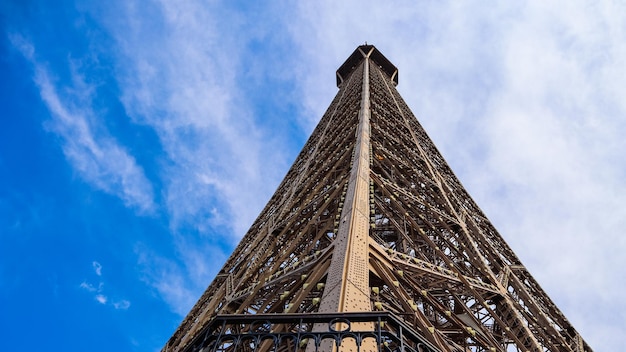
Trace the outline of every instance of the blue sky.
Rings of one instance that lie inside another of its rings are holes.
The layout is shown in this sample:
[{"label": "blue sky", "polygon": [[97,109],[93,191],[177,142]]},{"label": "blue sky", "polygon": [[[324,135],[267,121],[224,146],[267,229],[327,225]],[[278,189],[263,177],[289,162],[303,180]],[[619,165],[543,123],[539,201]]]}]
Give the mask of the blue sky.
[{"label": "blue sky", "polygon": [[336,92],[334,71],[356,47],[366,41],[377,46],[399,69],[400,92],[467,189],[543,287],[596,351],[618,350],[626,324],[626,304],[621,295],[626,279],[626,159],[623,152],[626,148],[626,7],[609,1],[525,2],[486,5],[482,2],[358,1],[273,2],[262,6],[240,1],[8,1],[0,3],[0,332],[4,350],[44,345],[62,351],[156,351],[162,346],[209,282],[275,189]]}]

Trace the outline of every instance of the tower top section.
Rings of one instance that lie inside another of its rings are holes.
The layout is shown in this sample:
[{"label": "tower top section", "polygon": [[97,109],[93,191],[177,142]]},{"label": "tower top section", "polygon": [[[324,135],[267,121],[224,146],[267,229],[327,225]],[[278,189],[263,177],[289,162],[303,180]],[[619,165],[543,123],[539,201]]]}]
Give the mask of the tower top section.
[{"label": "tower top section", "polygon": [[349,76],[360,63],[363,60],[368,57],[379,66],[384,73],[391,78],[396,86],[398,83],[398,68],[390,62],[375,46],[366,44],[357,47],[353,53],[348,58],[339,68],[336,72],[337,86],[339,87],[344,80]]}]

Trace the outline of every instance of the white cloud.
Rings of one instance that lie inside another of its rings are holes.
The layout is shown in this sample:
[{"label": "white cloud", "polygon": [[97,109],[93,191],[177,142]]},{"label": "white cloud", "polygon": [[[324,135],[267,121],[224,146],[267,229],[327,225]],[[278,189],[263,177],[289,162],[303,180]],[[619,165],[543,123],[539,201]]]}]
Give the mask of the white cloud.
[{"label": "white cloud", "polygon": [[94,297],[96,301],[97,301],[101,304],[106,304],[108,299],[107,298],[106,296],[101,294],[98,294]]},{"label": "white cloud", "polygon": [[[115,309],[118,310],[126,310],[131,306],[131,302],[125,299],[118,299],[114,301],[109,300],[109,298],[104,292],[104,282],[100,281],[96,288],[96,286],[86,281],[84,281],[78,286],[82,289],[90,293],[94,294],[93,297],[97,302],[103,305],[107,305],[107,303]],[[102,270],[102,266],[98,261],[93,261],[92,266],[97,276],[101,277],[102,275],[101,268]]]},{"label": "white cloud", "polygon": [[182,316],[186,315],[204,290],[220,269],[221,264],[226,260],[226,255],[213,246],[200,241],[196,242],[189,238],[178,237],[176,241],[176,252],[180,254],[180,261],[164,257],[153,251],[142,244],[138,244],[135,249],[143,281],[158,292],[159,296],[169,305],[172,311]]},{"label": "white cloud", "polygon": [[80,285],[80,288],[84,289],[89,292],[95,292],[99,291],[99,288],[94,287],[92,284],[86,282],[82,282]]},{"label": "white cloud", "polygon": [[[115,22],[104,20],[121,49],[118,59],[120,84],[124,106],[134,121],[152,127],[158,135],[168,160],[168,165],[162,174],[165,185],[164,195],[173,230],[190,226],[202,233],[208,233],[211,227],[225,226],[234,238],[242,236],[280,179],[274,168],[265,167],[265,160],[284,162],[283,150],[271,135],[272,127],[259,125],[251,113],[250,98],[241,95],[249,81],[245,81],[248,69],[242,61],[246,54],[246,45],[257,33],[245,34],[237,30],[245,25],[231,9],[196,1],[182,1],[175,4],[166,2],[129,3],[115,12]],[[147,12],[152,13],[149,17],[140,15]],[[232,30],[223,31],[226,25]]]},{"label": "white cloud", "polygon": [[127,310],[130,306],[131,305],[129,301],[127,300],[121,300],[119,301],[113,302],[112,304],[116,310]]},{"label": "white cloud", "polygon": [[101,276],[102,274],[102,265],[98,262],[93,260],[92,265],[97,276]]},{"label": "white cloud", "polygon": [[56,87],[45,65],[37,62],[33,45],[20,36],[15,35],[11,36],[12,42],[33,65],[35,72],[34,80],[40,92],[41,97],[51,114],[52,119],[46,125],[61,138],[63,151],[68,161],[84,180],[99,189],[122,199],[126,205],[137,209],[142,213],[154,211],[154,207],[152,186],[133,156],[111,136],[106,131],[92,107],[91,99],[95,87],[86,83],[83,76],[74,68],[75,64],[70,61],[70,66],[73,85],[66,87]]},{"label": "white cloud", "polygon": [[139,264],[142,269],[143,279],[147,284],[156,289],[160,297],[170,306],[173,311],[182,316],[188,313],[198,295],[194,294],[194,290],[198,290],[195,284],[186,279],[187,273],[178,265],[174,262],[165,258],[159,256],[143,246],[139,245],[136,249]]}]

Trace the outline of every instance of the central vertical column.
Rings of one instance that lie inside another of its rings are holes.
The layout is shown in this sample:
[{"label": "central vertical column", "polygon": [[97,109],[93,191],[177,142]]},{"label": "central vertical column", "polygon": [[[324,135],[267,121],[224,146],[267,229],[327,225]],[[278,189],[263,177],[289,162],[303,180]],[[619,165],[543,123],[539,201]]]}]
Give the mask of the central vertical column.
[{"label": "central vertical column", "polygon": [[[369,53],[362,53],[364,57],[363,81],[355,150],[353,156],[351,171],[344,206],[341,212],[337,236],[334,242],[334,248],[325,288],[320,305],[319,312],[348,312],[371,311],[371,307],[369,291],[369,249],[368,245],[369,231],[369,218],[370,212],[369,201],[370,155],[370,104],[369,81]],[[368,340],[361,345],[360,351],[378,351],[374,340]],[[340,351],[357,351],[355,343],[351,340],[343,342]],[[352,330],[371,330],[373,327],[371,323],[354,324],[351,325]],[[327,345],[323,345],[322,351],[330,351]]]}]

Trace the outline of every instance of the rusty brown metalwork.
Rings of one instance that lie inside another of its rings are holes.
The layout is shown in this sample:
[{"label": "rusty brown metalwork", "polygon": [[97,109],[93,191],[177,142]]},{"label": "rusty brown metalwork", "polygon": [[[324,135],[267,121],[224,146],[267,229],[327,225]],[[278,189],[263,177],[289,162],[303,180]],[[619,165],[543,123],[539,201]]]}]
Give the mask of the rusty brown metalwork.
[{"label": "rusty brown metalwork", "polygon": [[[214,280],[164,347],[163,351],[559,351],[583,352],[591,349],[537,283],[462,186],[397,91],[397,69],[372,45],[361,45],[337,71],[338,93],[275,193]],[[387,324],[377,316],[366,314],[384,314],[394,324]],[[248,315],[262,317],[262,324],[244,317]]]}]

